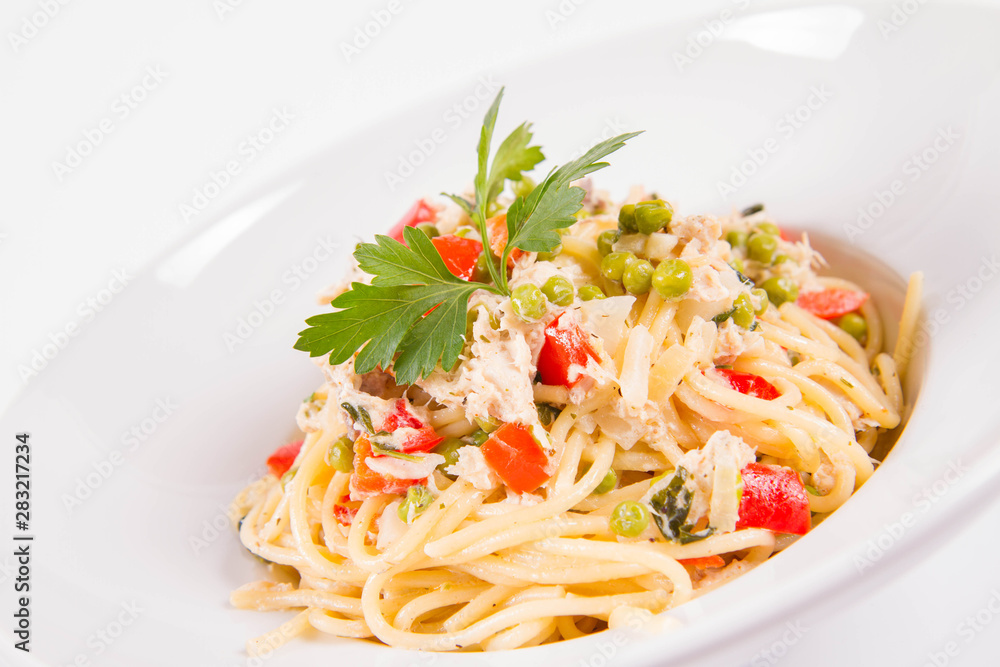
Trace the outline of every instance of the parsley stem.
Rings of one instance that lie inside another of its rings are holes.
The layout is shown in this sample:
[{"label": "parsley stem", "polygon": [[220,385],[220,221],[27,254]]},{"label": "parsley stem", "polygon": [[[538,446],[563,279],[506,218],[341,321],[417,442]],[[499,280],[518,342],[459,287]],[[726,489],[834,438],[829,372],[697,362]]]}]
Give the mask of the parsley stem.
[{"label": "parsley stem", "polygon": [[507,283],[505,266],[506,252],[501,259],[505,263],[498,268],[492,257],[492,249],[490,243],[484,210],[485,202],[479,202],[477,198],[476,207],[473,214],[474,219],[483,241],[483,252],[488,254],[486,264],[491,278],[496,286],[495,292],[504,295],[509,295],[509,289]]}]

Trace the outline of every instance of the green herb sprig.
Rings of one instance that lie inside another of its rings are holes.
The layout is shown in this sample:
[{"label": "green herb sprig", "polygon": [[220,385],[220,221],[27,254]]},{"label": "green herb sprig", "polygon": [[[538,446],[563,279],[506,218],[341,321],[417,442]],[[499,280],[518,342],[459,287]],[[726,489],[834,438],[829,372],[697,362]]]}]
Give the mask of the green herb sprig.
[{"label": "green herb sprig", "polygon": [[[514,247],[527,252],[551,252],[559,243],[558,229],[573,225],[586,191],[569,183],[608,165],[600,160],[618,149],[640,132],[621,134],[596,144],[582,156],[554,170],[526,197],[518,196],[507,210],[507,242],[499,263],[487,262],[491,283],[464,280],[451,273],[431,240],[423,232],[407,226],[403,231],[405,245],[389,237],[377,234],[375,243],[361,243],[353,254],[362,270],[373,276],[371,284],[355,283],[330,303],[337,310],[309,318],[294,347],[314,357],[329,354],[330,364],[341,364],[357,353],[355,372],[360,374],[391,365],[398,384],[408,384],[431,373],[440,364],[443,369],[453,369],[464,344],[468,300],[477,289],[505,296],[511,295],[505,268]],[[508,181],[518,181],[545,158],[540,147],[530,145],[533,136],[530,123],[522,123],[500,144],[491,163],[488,154],[503,92],[502,88],[485,116],[477,149],[478,167],[474,182],[475,202],[453,195],[448,195],[466,211],[481,234],[485,253],[491,253],[486,211]]]}]

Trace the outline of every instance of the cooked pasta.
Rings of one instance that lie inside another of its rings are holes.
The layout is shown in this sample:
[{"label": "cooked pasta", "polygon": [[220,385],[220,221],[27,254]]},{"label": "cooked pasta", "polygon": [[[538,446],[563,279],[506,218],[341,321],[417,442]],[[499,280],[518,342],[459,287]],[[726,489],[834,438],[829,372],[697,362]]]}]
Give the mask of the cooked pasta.
[{"label": "cooked pasta", "polygon": [[[272,471],[237,497],[241,542],[288,581],[248,583],[231,595],[235,607],[259,610],[302,610],[292,620],[247,645],[252,654],[267,652],[310,628],[339,637],[373,638],[395,647],[440,651],[509,649],[580,637],[621,623],[623,608],[658,613],[684,603],[767,560],[843,504],[876,470],[870,454],[880,436],[898,428],[906,405],[901,384],[917,319],[921,279],[911,279],[894,354],[886,354],[880,313],[861,285],[815,274],[825,264],[806,236],[792,242],[760,206],[726,217],[673,215],[673,207],[636,189],[622,207],[584,183],[588,195],[577,222],[563,231],[559,253],[514,252],[509,268],[510,296],[479,290],[468,300],[467,335],[457,366],[399,385],[391,366],[356,374],[354,357],[338,365],[321,358],[325,381],[297,414],[304,441],[283,447],[268,461]],[[485,242],[484,258],[492,246],[462,208],[445,199],[423,203],[431,236]],[[435,244],[454,274],[444,242]]]}]

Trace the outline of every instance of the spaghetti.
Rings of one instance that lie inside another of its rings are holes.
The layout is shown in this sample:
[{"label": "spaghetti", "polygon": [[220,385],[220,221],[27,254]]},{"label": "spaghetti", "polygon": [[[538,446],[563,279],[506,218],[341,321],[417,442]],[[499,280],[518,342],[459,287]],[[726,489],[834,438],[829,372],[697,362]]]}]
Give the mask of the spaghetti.
[{"label": "spaghetti", "polygon": [[[636,190],[621,208],[593,189],[555,257],[523,252],[512,264],[509,284],[538,286],[544,294],[541,316],[530,317],[539,302],[477,291],[470,300],[467,342],[454,370],[438,370],[408,385],[397,385],[391,368],[357,375],[350,360],[337,366],[321,361],[326,381],[302,406],[297,420],[305,438],[271,457],[272,473],[247,487],[235,501],[241,542],[289,581],[251,583],[232,593],[232,604],[245,610],[302,610],[291,621],[248,644],[250,654],[266,652],[311,628],[339,637],[374,638],[394,647],[441,651],[511,649],[578,637],[621,624],[629,609],[657,613],[683,603],[759,565],[841,506],[874,472],[873,449],[880,436],[898,428],[905,405],[901,385],[919,304],[920,275],[911,278],[895,355],[886,354],[879,311],[857,284],[815,274],[824,262],[805,237],[791,242],[760,206],[722,219],[706,216],[674,217],[670,206]],[[423,204],[435,235],[483,241],[462,209],[446,200]],[[628,222],[645,206],[669,221],[650,233],[637,232]]]}]

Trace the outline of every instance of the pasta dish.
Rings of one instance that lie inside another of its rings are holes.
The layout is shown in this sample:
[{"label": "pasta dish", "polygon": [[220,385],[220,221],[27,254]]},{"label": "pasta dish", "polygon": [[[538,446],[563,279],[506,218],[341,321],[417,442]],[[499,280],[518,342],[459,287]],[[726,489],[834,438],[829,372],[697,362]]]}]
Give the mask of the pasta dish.
[{"label": "pasta dish", "polygon": [[325,380],[297,411],[299,438],[279,448],[267,461],[269,473],[246,488],[233,503],[241,542],[271,567],[270,580],[246,584],[231,595],[239,609],[299,611],[291,620],[247,644],[251,654],[265,653],[311,629],[345,638],[373,638],[393,647],[441,651],[510,649],[569,639],[620,626],[637,609],[654,614],[675,607],[754,568],[814,529],[870,477],[905,408],[900,376],[905,373],[919,304],[920,274],[911,277],[896,345],[888,352],[879,310],[861,285],[824,274],[825,262],[804,234],[791,234],[759,204],[726,216],[680,215],[667,200],[638,186],[616,203],[588,176],[634,134],[612,138],[535,182],[527,174],[543,157],[527,124],[521,125],[489,156],[500,95],[484,121],[474,184],[466,193],[419,200],[390,233],[356,247],[353,275],[321,296],[327,312],[309,319],[296,347],[315,356]]}]

